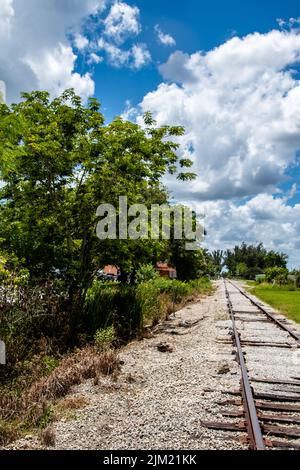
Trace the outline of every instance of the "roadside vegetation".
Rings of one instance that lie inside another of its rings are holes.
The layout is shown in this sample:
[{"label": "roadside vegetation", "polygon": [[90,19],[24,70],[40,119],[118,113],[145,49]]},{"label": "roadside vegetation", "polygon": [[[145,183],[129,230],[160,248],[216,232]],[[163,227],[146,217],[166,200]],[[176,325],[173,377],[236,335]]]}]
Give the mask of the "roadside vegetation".
[{"label": "roadside vegetation", "polygon": [[[60,310],[44,317],[34,314],[38,305],[40,309],[46,308],[35,301],[34,306],[26,305],[28,311],[18,312],[18,317],[11,315],[1,317],[0,328],[0,335],[5,340],[9,354],[7,366],[1,372],[0,405],[0,444],[4,445],[14,438],[39,429],[43,440],[47,440],[47,436],[52,434],[48,428],[57,416],[56,410],[61,407],[61,401],[70,391],[72,387],[87,379],[94,379],[94,383],[98,384],[104,376],[116,377],[120,369],[120,362],[118,356],[118,348],[133,338],[143,338],[149,328],[189,302],[197,300],[199,296],[212,292],[212,285],[207,278],[186,282],[161,278],[156,275],[153,279],[142,282],[133,286],[95,281],[88,291],[78,335],[82,344],[72,349],[65,347],[68,335],[64,338],[64,316],[60,316]],[[15,320],[19,326],[15,328]]]},{"label": "roadside vegetation", "polygon": [[[85,107],[73,90],[68,90],[52,101],[48,92],[24,93],[19,103],[8,106],[0,103],[0,338],[6,344],[6,366],[0,366],[0,446],[5,444],[23,433],[39,428],[45,442],[54,443],[51,423],[57,414],[58,400],[62,400],[73,386],[88,378],[98,383],[103,376],[115,377],[119,370],[118,348],[133,338],[142,338],[148,328],[180,307],[211,291],[211,284],[207,276],[217,276],[219,268],[212,255],[202,249],[185,251],[186,240],[117,240],[99,240],[96,234],[97,208],[102,202],[118,206],[119,196],[127,195],[128,205],[143,204],[150,210],[152,204],[170,204],[168,194],[160,179],[167,173],[175,174],[182,182],[194,179],[196,175],[191,171],[192,161],[178,156],[176,138],[184,133],[184,128],[175,126],[158,126],[149,113],[145,113],[143,126],[117,118],[106,126],[98,101],[92,98]],[[104,282],[97,274],[106,265],[118,266],[123,280],[127,279],[125,273],[132,273],[132,282]],[[177,280],[160,278],[154,268],[158,262],[167,263],[177,271]]]},{"label": "roadside vegetation", "polygon": [[300,323],[300,289],[295,286],[294,284],[274,285],[266,283],[261,283],[254,285],[252,283],[249,288],[250,292],[259,298],[273,307],[280,312],[284,314],[289,318],[294,321]]}]

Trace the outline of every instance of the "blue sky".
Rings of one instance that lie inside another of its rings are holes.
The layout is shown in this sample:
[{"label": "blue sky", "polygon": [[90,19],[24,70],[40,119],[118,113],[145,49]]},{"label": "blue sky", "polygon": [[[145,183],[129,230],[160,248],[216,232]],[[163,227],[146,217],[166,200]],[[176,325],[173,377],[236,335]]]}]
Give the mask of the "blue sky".
[{"label": "blue sky", "polygon": [[243,240],[249,243],[263,242],[267,248],[289,253],[290,267],[300,267],[300,193],[299,189],[300,111],[300,6],[297,0],[212,1],[72,0],[0,0],[0,80],[5,81],[7,102],[18,100],[20,92],[46,88],[54,97],[70,86],[86,101],[91,95],[100,99],[107,122],[120,113],[124,118],[141,122],[143,112],[150,110],[159,124],[183,125],[187,133],[180,140],[180,154],[192,159],[198,178],[194,183],[185,184],[167,175],[164,181],[174,199],[187,204],[200,213],[204,212],[208,235],[205,242],[208,248],[227,248]]},{"label": "blue sky", "polygon": [[[225,42],[234,34],[241,36],[257,31],[263,33],[277,27],[277,18],[297,18],[300,14],[300,8],[297,0],[255,0],[244,2],[237,0],[217,0],[207,1],[187,0],[184,4],[178,0],[154,0],[148,1],[139,0],[126,2],[130,5],[137,5],[141,12],[141,20],[144,28],[140,36],[142,42],[149,44],[153,58],[153,63],[146,69],[135,71],[124,69],[116,69],[109,66],[104,62],[95,68],[96,95],[103,104],[103,111],[109,120],[123,111],[127,98],[134,104],[138,104],[149,90],[155,88],[161,81],[161,77],[157,68],[158,64],[166,61],[170,52],[170,48],[163,48],[157,42],[153,30],[156,24],[160,24],[162,29],[176,38],[176,49],[182,50],[188,53],[192,53],[198,50],[209,50]],[[85,71],[86,67],[82,64],[77,68],[81,72]]]}]

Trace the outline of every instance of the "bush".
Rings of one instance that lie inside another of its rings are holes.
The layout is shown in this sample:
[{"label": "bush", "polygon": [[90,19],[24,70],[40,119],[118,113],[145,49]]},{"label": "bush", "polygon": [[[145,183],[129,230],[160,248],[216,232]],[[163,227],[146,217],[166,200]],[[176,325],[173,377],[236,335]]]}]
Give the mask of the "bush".
[{"label": "bush", "polygon": [[0,308],[1,312],[0,321],[0,338],[6,343],[7,357],[7,366],[10,368],[20,361],[24,361],[36,354],[43,353],[57,349],[65,350],[67,347],[67,339],[69,335],[69,315],[65,308],[65,297],[63,293],[57,290],[54,284],[45,282],[44,284],[35,287],[29,286],[1,286],[0,293]]},{"label": "bush", "polygon": [[84,323],[83,327],[89,334],[94,335],[97,330],[112,326],[116,307],[116,296],[119,289],[119,284],[114,285],[111,283],[107,283],[97,280],[96,280],[90,288],[87,293],[84,309],[83,321]]},{"label": "bush", "polygon": [[210,281],[207,277],[203,277],[189,282],[189,285],[192,290],[193,290],[193,294],[203,294],[210,293],[213,289],[212,290],[212,285]]},{"label": "bush", "polygon": [[191,294],[193,289],[192,289],[190,284],[182,281],[176,280],[171,280],[167,278],[160,278],[156,280],[155,279],[154,284],[158,289],[160,293],[166,293],[171,296],[175,303],[180,303],[183,299],[185,297]]},{"label": "bush", "polygon": [[288,274],[288,269],[280,267],[270,267],[272,268],[267,268],[265,272],[265,277],[266,281],[270,283],[270,282],[274,281],[274,280],[280,284],[284,284],[287,280]]},{"label": "bush", "polygon": [[157,285],[157,280],[153,281],[149,281],[138,285],[136,290],[136,294],[141,310],[142,317],[143,319],[143,323],[149,323],[156,324],[160,318],[161,314],[160,301],[159,302],[160,291]]},{"label": "bush", "polygon": [[143,328],[143,303],[137,292],[136,286],[126,285],[121,285],[116,293],[115,300],[114,325],[117,337],[123,341],[127,341],[132,338],[140,335]]},{"label": "bush", "polygon": [[98,329],[96,332],[94,336],[95,344],[98,350],[101,351],[107,349],[116,339],[115,331],[113,326],[111,326],[104,329]]},{"label": "bush", "polygon": [[139,268],[136,273],[135,280],[136,283],[138,284],[146,282],[151,281],[158,278],[159,276],[158,272],[156,270],[152,264],[144,264],[139,267]]}]

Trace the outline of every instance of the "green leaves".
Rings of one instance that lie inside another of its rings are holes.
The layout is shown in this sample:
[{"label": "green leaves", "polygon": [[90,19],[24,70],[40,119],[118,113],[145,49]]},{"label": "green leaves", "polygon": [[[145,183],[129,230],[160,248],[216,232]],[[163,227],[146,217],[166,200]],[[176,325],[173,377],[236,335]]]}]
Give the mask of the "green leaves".
[{"label": "green leaves", "polygon": [[63,280],[67,288],[83,289],[90,284],[96,270],[106,263],[118,264],[122,269],[134,269],[140,262],[153,263],[168,252],[167,242],[156,240],[110,240],[100,241],[96,236],[96,209],[102,203],[109,203],[117,206],[119,196],[127,195],[129,204],[140,203],[149,204],[167,202],[167,194],[161,183],[161,178],[168,172],[178,174],[178,178],[184,181],[194,179],[195,173],[183,171],[192,165],[191,160],[176,156],[179,145],[176,139],[184,133],[184,128],[173,126],[158,126],[150,113],[144,113],[145,128],[118,117],[109,124],[105,125],[99,102],[93,98],[89,100],[87,108],[83,106],[80,98],[70,89],[52,101],[48,92],[38,91],[21,95],[24,100],[9,107],[0,105],[0,178],[6,183],[1,192],[2,202],[0,206],[0,247],[24,259],[24,267],[29,269],[31,278],[42,278],[55,277]]}]

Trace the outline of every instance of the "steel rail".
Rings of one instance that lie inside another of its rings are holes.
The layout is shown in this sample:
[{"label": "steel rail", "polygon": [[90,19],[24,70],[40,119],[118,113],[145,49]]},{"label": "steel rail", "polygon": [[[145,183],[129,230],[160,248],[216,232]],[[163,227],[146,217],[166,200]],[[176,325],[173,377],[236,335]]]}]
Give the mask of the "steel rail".
[{"label": "steel rail", "polygon": [[233,309],[228,290],[226,285],[226,281],[224,280],[225,289],[230,315],[232,321],[235,343],[237,350],[239,363],[241,371],[241,385],[244,409],[245,410],[246,426],[250,441],[250,447],[257,450],[265,450],[265,445],[257,413],[254,399],[249,379],[241,344],[239,334],[237,330]]},{"label": "steel rail", "polygon": [[285,325],[272,314],[265,309],[259,304],[255,301],[245,292],[236,285],[231,281],[227,280],[230,284],[234,287],[244,296],[255,306],[262,312],[272,321],[276,323],[279,327],[289,333],[289,335],[293,337],[298,343],[300,346],[300,336]]}]

